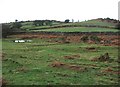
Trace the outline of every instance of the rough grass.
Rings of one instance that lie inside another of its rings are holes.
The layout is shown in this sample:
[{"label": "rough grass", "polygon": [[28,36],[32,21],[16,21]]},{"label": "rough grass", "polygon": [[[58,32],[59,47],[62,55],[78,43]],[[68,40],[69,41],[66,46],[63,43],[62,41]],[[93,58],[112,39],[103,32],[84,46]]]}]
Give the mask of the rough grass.
[{"label": "rough grass", "polygon": [[[118,51],[117,47],[107,46],[102,46],[93,44],[77,43],[71,43],[67,44],[61,43],[63,44],[55,43],[51,43],[46,40],[37,39],[33,39],[33,42],[29,43],[15,43],[11,41],[14,39],[3,39],[3,53],[5,53],[2,66],[3,68],[3,77],[7,82],[8,85],[51,85],[49,84],[56,85],[105,85],[114,85],[118,84],[118,63],[116,62],[118,59]],[[114,61],[98,62],[100,61],[95,62],[90,60],[94,58],[95,57],[97,57],[107,52],[108,52],[110,57]],[[88,47],[92,47],[96,48],[96,51],[91,51],[86,49],[86,48],[90,48]],[[65,58],[65,56],[74,57],[73,59]],[[56,67],[55,64],[58,66],[60,67]],[[49,44],[53,44],[54,45],[49,45]]]}]

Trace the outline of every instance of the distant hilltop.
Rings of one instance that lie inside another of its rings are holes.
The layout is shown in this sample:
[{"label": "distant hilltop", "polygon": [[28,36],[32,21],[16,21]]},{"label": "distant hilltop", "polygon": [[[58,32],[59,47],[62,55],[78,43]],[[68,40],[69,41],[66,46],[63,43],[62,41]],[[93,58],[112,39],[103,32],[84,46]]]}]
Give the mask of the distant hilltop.
[{"label": "distant hilltop", "polygon": [[120,24],[120,21],[115,19],[105,18],[99,18],[97,19],[92,19],[94,20],[103,21],[113,23],[118,23],[119,22]]},{"label": "distant hilltop", "polygon": [[[58,23],[70,22],[70,19],[65,19],[65,21],[58,21],[58,20],[48,20],[47,18],[46,20],[40,20],[40,19],[37,19],[37,20],[27,20],[27,21],[19,21],[17,20],[18,22],[20,22],[20,23],[25,23],[25,22],[35,22],[35,21],[43,21],[43,22],[57,22]],[[110,22],[110,23],[118,23],[119,22],[120,23],[120,21],[116,19],[111,19],[111,18],[97,18],[97,19],[91,19],[91,22],[92,20],[96,20],[96,21],[105,21],[105,22]],[[71,20],[71,22],[74,22],[74,19]],[[79,20],[77,22],[81,22]],[[87,20],[87,21],[90,21],[90,20]],[[10,23],[13,23],[13,22],[10,22]],[[16,22],[16,20],[15,21]],[[86,20],[85,20],[86,21]],[[83,21],[84,22],[84,21]],[[3,24],[4,24],[4,23]]]}]

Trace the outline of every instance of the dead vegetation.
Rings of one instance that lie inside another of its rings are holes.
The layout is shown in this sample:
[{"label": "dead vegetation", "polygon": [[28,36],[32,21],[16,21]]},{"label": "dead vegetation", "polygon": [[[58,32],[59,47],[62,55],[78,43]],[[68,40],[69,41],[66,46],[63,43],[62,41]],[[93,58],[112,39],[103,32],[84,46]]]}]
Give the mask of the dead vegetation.
[{"label": "dead vegetation", "polygon": [[[49,39],[49,42],[54,42],[63,43],[78,42],[82,42],[82,41],[86,42],[87,40],[87,43],[98,43],[102,45],[111,46],[112,46],[116,45],[114,46],[118,45],[116,46],[120,45],[119,41],[120,37],[116,34],[117,35],[111,35],[107,34],[109,35],[102,33],[104,34],[100,33],[97,35],[91,35],[93,36],[87,35],[86,36],[83,34],[76,34],[75,36],[74,32],[72,35],[72,33],[69,35],[66,34],[62,35],[58,34],[60,35],[54,34],[47,33],[49,34],[45,33],[47,34],[43,33],[38,34],[40,33],[34,34],[30,33],[26,34],[28,33],[24,34],[21,34],[8,36],[11,37],[15,37],[25,39],[36,38],[45,39]],[[88,39],[91,38],[90,40]]]},{"label": "dead vegetation", "polygon": [[82,71],[83,72],[87,70],[87,68],[82,66],[74,65],[69,65],[69,67],[67,68],[77,71]]},{"label": "dead vegetation", "polygon": [[100,61],[109,61],[110,59],[109,55],[110,54],[106,53],[105,54],[100,56],[98,59]]},{"label": "dead vegetation", "polygon": [[0,85],[4,86],[8,84],[8,81],[2,78],[0,80]]},{"label": "dead vegetation", "polygon": [[65,65],[64,63],[57,61],[53,61],[55,62],[52,62],[51,66],[54,67],[61,67]]},{"label": "dead vegetation", "polygon": [[109,61],[110,59],[109,55],[110,54],[106,53],[102,55],[101,55],[98,57],[92,59],[91,61],[101,61],[99,62]]},{"label": "dead vegetation", "polygon": [[103,73],[109,73],[116,74],[120,75],[120,70],[114,70],[110,67],[108,67],[100,71]]},{"label": "dead vegetation", "polygon": [[5,56],[6,54],[2,52],[0,52],[0,60],[4,60],[5,58]]},{"label": "dead vegetation", "polygon": [[86,50],[94,52],[96,52],[98,50],[94,47],[87,47]]},{"label": "dead vegetation", "polygon": [[78,54],[74,55],[67,56],[69,55],[63,57],[66,59],[73,59],[80,58],[80,55]]},{"label": "dead vegetation", "polygon": [[25,67],[20,67],[16,69],[16,71],[21,72],[27,72],[29,70]]},{"label": "dead vegetation", "polygon": [[58,61],[53,61],[55,62],[52,62],[50,66],[58,68],[63,68],[77,71],[82,71],[83,72],[87,70],[87,68],[85,67],[76,65],[63,63]]}]

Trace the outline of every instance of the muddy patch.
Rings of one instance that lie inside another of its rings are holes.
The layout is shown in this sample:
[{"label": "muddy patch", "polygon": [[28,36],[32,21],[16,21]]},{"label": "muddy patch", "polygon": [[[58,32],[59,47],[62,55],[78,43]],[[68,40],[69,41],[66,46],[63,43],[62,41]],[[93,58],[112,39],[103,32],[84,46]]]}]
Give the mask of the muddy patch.
[{"label": "muddy patch", "polygon": [[16,72],[24,72],[24,73],[28,71],[29,70],[25,67],[20,67],[16,69]]},{"label": "muddy patch", "polygon": [[66,59],[73,59],[80,58],[80,55],[78,54],[74,55],[67,55],[63,57]]},{"label": "muddy patch", "polygon": [[63,63],[58,61],[53,61],[55,62],[52,62],[50,66],[58,68],[71,69],[69,70],[82,71],[83,72],[87,70],[87,68],[82,66],[70,64]]},{"label": "muddy patch", "polygon": [[69,69],[77,71],[82,71],[83,72],[87,70],[87,68],[82,66],[74,65],[69,65],[68,68]]},{"label": "muddy patch", "polygon": [[115,70],[110,67],[108,67],[100,71],[103,73],[107,73],[116,74],[120,75],[120,70]]},{"label": "muddy patch", "polygon": [[84,66],[90,69],[95,69],[100,67],[95,64],[80,64],[78,65]]},{"label": "muddy patch", "polygon": [[86,50],[94,52],[98,51],[97,48],[93,47],[86,47]]},{"label": "muddy patch", "polygon": [[52,62],[51,66],[54,67],[61,67],[65,66],[65,64],[61,62],[57,61],[53,61],[55,62]]}]

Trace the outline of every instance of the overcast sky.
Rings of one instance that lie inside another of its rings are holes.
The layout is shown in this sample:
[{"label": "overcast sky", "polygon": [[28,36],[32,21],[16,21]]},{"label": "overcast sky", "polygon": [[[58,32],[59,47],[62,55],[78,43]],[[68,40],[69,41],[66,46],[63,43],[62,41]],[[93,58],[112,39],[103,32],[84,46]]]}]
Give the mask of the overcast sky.
[{"label": "overcast sky", "polygon": [[57,20],[64,21],[66,19],[70,19],[70,20],[74,19],[76,21],[81,21],[98,18],[104,18],[108,17],[116,19],[118,19],[118,1],[120,0],[0,0],[0,23],[7,22],[11,22],[16,20],[14,19],[20,20],[18,21],[34,20],[39,19],[37,20],[44,19]]}]

